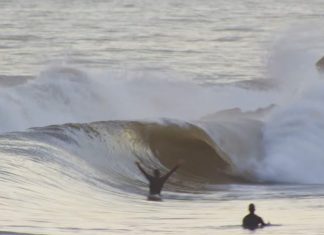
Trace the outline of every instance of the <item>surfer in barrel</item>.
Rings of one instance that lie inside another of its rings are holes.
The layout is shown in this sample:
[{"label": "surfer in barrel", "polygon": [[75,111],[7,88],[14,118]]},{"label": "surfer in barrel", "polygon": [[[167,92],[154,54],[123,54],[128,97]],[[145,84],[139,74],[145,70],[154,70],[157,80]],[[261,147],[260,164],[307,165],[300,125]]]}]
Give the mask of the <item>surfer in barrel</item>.
[{"label": "surfer in barrel", "polygon": [[164,184],[171,175],[182,165],[183,161],[179,161],[168,173],[163,176],[161,176],[161,174],[159,170],[158,169],[154,169],[153,171],[153,175],[148,174],[143,168],[139,162],[136,162],[136,164],[141,172],[142,172],[149,182],[149,187],[150,191],[149,193],[148,200],[161,201],[161,191],[163,187]]},{"label": "surfer in barrel", "polygon": [[243,222],[242,226],[246,229],[255,230],[253,229],[261,228],[265,226],[270,225],[268,222],[268,224],[264,223],[263,219],[255,214],[254,215],[255,209],[254,203],[253,205],[252,202],[249,206],[249,209],[250,213],[243,218]]}]

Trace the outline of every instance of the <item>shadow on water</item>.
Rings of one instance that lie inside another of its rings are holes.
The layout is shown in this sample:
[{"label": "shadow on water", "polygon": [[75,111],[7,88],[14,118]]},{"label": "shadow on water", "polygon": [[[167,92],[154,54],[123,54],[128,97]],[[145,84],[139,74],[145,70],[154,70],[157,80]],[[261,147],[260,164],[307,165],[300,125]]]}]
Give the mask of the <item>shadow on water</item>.
[{"label": "shadow on water", "polygon": [[16,232],[4,231],[0,231],[0,235],[41,235],[43,234],[38,234],[28,233]]}]

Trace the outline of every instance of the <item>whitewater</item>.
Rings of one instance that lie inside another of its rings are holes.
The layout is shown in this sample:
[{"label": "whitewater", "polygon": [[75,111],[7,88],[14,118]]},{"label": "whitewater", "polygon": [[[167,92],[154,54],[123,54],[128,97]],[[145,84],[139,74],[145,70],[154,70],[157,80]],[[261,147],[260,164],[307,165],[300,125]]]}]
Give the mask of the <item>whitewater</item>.
[{"label": "whitewater", "polygon": [[[323,154],[324,124],[323,92],[324,88],[324,73],[316,63],[324,55],[323,32],[321,25],[323,3],[319,1],[271,1],[270,5],[256,1],[201,1],[191,0],[185,3],[178,1],[165,1],[154,4],[148,1],[29,1],[16,0],[0,2],[0,24],[4,31],[0,35],[0,165],[0,234],[250,234],[240,227],[249,203],[255,202],[258,214],[275,225],[256,232],[264,234],[323,234],[324,160]],[[134,163],[139,160],[148,171],[158,167],[164,174],[180,160],[184,160],[183,166],[170,178],[163,190],[163,202],[147,202],[147,182]]]}]

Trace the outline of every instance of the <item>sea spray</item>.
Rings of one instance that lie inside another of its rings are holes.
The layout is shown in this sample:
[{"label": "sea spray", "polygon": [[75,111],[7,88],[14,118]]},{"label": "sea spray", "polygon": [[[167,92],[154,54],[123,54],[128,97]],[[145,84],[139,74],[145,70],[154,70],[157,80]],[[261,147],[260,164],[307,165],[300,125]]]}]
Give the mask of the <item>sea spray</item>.
[{"label": "sea spray", "polygon": [[268,76],[272,78],[279,86],[282,94],[281,98],[266,122],[263,129],[262,147],[264,150],[264,162],[257,167],[258,177],[266,180],[278,182],[301,183],[324,183],[323,167],[324,162],[322,141],[324,137],[324,127],[323,116],[324,118],[323,99],[324,85],[321,72],[316,67],[316,62],[323,56],[315,47],[321,47],[323,32],[312,25],[307,24],[291,28],[276,41],[269,58],[268,68]]},{"label": "sea spray", "polygon": [[54,124],[63,124],[69,122],[76,122],[74,123],[110,120],[123,120],[173,118],[185,121],[196,120],[204,116],[220,110],[239,107],[244,110],[253,110],[276,102],[278,95],[268,91],[262,91],[231,86],[202,86],[194,83],[181,81],[171,81],[164,77],[163,72],[158,71],[155,78],[153,73],[146,74],[144,70],[141,74],[129,72],[126,78],[117,73],[109,71],[94,72],[90,70],[66,66],[48,67],[36,77],[16,86],[6,87],[1,87],[0,100],[0,128],[0,132],[22,130],[26,128]]},{"label": "sea spray", "polygon": [[259,169],[260,173],[264,178],[280,182],[303,183],[324,183],[323,165],[324,163],[323,151],[324,127],[324,115],[323,100],[324,82],[317,82],[316,86],[304,93],[301,97],[290,104],[283,107],[278,108],[266,124],[263,133],[264,133],[263,146],[265,150],[265,157],[264,164],[261,164]]}]

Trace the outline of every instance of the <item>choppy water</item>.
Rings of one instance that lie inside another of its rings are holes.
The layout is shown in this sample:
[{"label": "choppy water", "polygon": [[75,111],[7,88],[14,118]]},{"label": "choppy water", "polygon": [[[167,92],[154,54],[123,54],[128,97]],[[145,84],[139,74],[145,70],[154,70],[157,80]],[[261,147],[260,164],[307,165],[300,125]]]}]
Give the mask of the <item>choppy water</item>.
[{"label": "choppy water", "polygon": [[[322,28],[324,1],[235,1],[127,1],[82,0],[76,1],[1,0],[0,5],[0,209],[0,234],[251,234],[240,227],[250,201],[256,204],[258,214],[275,225],[256,232],[262,234],[323,234],[324,170],[323,143],[324,135],[323,76],[314,65],[324,54],[323,32]],[[160,168],[164,173],[180,159],[186,160],[184,165],[173,175],[165,186],[162,203],[146,201],[147,183],[133,162],[140,160],[147,169]]]}]

